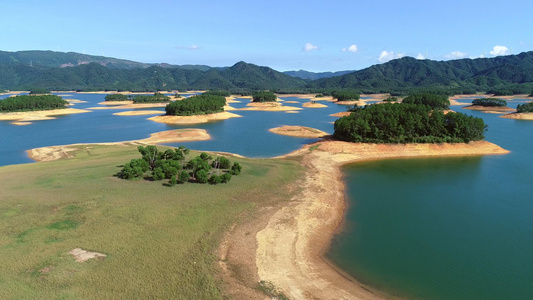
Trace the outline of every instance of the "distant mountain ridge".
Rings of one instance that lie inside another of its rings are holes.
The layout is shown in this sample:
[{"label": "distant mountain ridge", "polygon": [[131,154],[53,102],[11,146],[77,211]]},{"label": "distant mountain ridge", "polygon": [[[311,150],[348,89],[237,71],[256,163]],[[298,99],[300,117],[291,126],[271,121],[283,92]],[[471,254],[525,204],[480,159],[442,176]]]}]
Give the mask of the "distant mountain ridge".
[{"label": "distant mountain ridge", "polygon": [[334,72],[313,72],[302,70],[298,70],[300,71],[288,71],[282,72],[285,74],[290,76],[308,80],[315,80],[324,78],[328,78],[337,76],[341,76],[350,73],[355,72],[355,70],[340,71]]},{"label": "distant mountain ridge", "polygon": [[350,89],[368,93],[387,92],[404,93],[418,88],[441,89],[456,92],[469,92],[498,90],[507,93],[530,93],[533,89],[533,51],[512,55],[489,58],[465,59],[446,61],[420,60],[406,57],[379,64],[357,71],[328,72],[316,73],[301,70],[282,73],[267,67],[241,62],[229,67],[215,68],[203,65],[192,65],[150,64],[101,56],[95,56],[71,52],[66,53],[49,51],[26,51],[12,52],[0,51],[0,89],[11,90],[25,90],[35,88],[46,88],[52,90],[125,90],[140,91],[206,89],[224,89],[233,91],[270,90],[281,92],[329,91],[343,89]]}]

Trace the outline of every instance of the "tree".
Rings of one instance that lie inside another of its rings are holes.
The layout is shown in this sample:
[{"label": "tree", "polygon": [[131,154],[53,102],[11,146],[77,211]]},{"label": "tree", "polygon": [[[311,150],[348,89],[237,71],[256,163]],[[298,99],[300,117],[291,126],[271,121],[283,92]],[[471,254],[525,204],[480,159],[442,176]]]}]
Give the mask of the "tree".
[{"label": "tree", "polygon": [[231,174],[234,175],[239,175],[242,169],[241,165],[237,162],[236,162],[232,165],[231,170]]},{"label": "tree", "polygon": [[183,183],[187,182],[190,178],[190,176],[188,172],[184,170],[183,170],[179,173],[178,182],[182,184]]},{"label": "tree", "polygon": [[228,183],[231,179],[232,175],[229,173],[225,173],[220,176],[221,182],[222,183]]},{"label": "tree", "polygon": [[125,165],[120,173],[120,176],[125,179],[133,179],[142,177],[144,174],[149,168],[148,163],[143,159],[132,159],[130,162]]},{"label": "tree", "polygon": [[221,177],[215,174],[213,174],[209,177],[208,181],[210,184],[215,185],[221,183]]},{"label": "tree", "polygon": [[208,174],[206,170],[202,169],[201,169],[197,171],[195,175],[196,181],[199,183],[207,183],[208,179]]}]

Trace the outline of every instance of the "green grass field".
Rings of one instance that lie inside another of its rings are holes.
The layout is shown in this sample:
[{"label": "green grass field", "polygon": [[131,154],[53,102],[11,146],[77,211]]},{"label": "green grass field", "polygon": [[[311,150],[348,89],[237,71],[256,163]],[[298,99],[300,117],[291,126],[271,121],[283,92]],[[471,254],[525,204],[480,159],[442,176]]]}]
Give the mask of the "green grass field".
[{"label": "green grass field", "polygon": [[[259,207],[290,200],[289,191],[282,187],[296,180],[304,173],[298,162],[285,160],[229,158],[244,165],[241,175],[233,177],[230,183],[215,185],[186,184],[168,187],[161,182],[123,180],[114,176],[129,159],[141,157],[135,146],[105,146],[91,145],[89,150],[82,146],[74,158],[50,162],[0,167],[0,299],[219,299],[224,297],[217,275],[215,252],[223,233],[231,224],[253,216]],[[107,254],[104,260],[92,259],[84,263],[77,263],[68,252],[76,247]]]}]

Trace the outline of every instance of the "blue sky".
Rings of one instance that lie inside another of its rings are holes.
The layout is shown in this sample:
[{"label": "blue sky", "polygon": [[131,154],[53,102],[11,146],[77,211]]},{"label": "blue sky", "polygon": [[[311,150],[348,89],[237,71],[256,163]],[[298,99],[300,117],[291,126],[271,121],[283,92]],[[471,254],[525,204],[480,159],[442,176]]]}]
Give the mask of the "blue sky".
[{"label": "blue sky", "polygon": [[143,1],[19,0],[3,0],[0,6],[2,13],[0,20],[0,51],[38,50],[69,51],[108,56],[150,63],[165,62],[175,64],[203,64],[211,66],[230,66],[239,61],[268,66],[281,71],[302,69],[312,71],[357,70],[395,58],[406,56],[443,60],[459,58],[491,57],[533,50],[533,1],[524,0],[492,1],[449,0],[445,1],[350,1],[346,0],[308,1],[209,0],[182,1],[160,0]]}]

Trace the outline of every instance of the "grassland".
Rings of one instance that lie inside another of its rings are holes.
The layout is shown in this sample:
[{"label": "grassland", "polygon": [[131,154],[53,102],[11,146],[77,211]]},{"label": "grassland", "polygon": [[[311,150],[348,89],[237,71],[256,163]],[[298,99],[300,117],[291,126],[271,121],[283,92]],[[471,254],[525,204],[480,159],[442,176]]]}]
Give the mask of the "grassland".
[{"label": "grassland", "polygon": [[[77,151],[73,158],[49,162],[0,167],[0,231],[0,299],[219,299],[225,297],[217,272],[215,252],[224,231],[236,222],[252,219],[261,207],[273,205],[291,199],[288,190],[282,187],[297,180],[304,172],[295,161],[285,160],[230,158],[244,166],[240,176],[234,176],[230,183],[215,186],[190,184],[167,187],[160,182],[122,180],[114,176],[125,162],[140,156],[134,145],[90,145],[93,148]],[[106,254],[103,260],[92,259],[84,263],[77,263],[68,252],[77,247]]]}]

